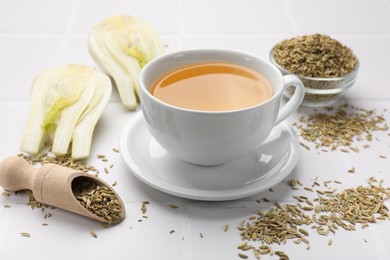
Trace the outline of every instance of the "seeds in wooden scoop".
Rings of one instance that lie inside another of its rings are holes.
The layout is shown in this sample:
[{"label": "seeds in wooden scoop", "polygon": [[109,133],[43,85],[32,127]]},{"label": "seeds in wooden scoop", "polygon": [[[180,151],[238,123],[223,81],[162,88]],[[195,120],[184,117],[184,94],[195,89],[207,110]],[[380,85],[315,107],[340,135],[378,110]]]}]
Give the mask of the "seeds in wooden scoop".
[{"label": "seeds in wooden scoop", "polygon": [[97,171],[97,169],[93,166],[87,165],[86,162],[82,161],[77,161],[73,160],[69,154],[62,156],[58,156],[58,157],[45,152],[40,154],[36,156],[32,156],[22,153],[18,154],[18,156],[23,158],[28,161],[31,165],[41,164],[42,165],[49,163],[52,163],[77,170],[79,170],[85,172],[93,171]]},{"label": "seeds in wooden scoop", "polygon": [[120,221],[122,217],[121,215],[122,209],[121,203],[113,191],[109,188],[83,177],[80,177],[75,179],[72,183],[72,190],[76,198],[80,203],[81,205],[94,214],[105,219],[109,223],[116,223]]}]

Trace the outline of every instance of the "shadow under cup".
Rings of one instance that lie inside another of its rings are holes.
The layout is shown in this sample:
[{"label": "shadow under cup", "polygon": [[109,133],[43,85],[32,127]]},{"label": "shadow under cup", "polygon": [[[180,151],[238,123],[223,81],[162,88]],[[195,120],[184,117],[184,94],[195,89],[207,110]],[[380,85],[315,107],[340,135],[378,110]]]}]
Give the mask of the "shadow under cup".
[{"label": "shadow under cup", "polygon": [[[237,159],[255,150],[263,143],[275,125],[284,119],[298,107],[304,97],[302,91],[294,91],[302,96],[291,100],[287,103],[288,110],[279,112],[280,100],[286,84],[284,78],[279,70],[267,60],[242,52],[230,50],[199,49],[197,50],[186,50],[170,53],[156,58],[147,64],[143,69],[140,76],[141,102],[142,111],[147,127],[154,138],[163,148],[176,157],[185,161],[195,164],[207,166],[218,165]],[[227,62],[232,63],[253,69],[261,73],[270,83],[272,87],[272,97],[266,101],[257,105],[243,109],[227,111],[206,111],[192,110],[176,107],[163,102],[153,96],[150,91],[155,82],[163,75],[180,66],[204,62]]]}]

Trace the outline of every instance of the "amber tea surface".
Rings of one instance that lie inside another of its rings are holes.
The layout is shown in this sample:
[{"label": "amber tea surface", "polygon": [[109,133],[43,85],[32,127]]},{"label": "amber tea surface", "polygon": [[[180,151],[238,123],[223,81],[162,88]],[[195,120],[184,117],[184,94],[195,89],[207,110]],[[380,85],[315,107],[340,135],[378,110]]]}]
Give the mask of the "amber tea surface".
[{"label": "amber tea surface", "polygon": [[162,101],[171,105],[187,109],[209,111],[224,111],[241,109],[253,106],[264,102],[272,97],[272,88],[268,80],[261,74],[253,69],[231,63],[219,62],[209,62],[205,63],[198,63],[179,67],[169,72],[156,81],[151,89],[152,95]]}]

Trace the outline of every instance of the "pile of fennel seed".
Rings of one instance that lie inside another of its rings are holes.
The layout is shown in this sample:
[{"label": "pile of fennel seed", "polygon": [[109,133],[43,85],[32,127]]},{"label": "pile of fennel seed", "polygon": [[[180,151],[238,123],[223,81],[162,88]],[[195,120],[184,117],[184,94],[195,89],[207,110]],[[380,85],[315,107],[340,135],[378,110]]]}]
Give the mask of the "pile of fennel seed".
[{"label": "pile of fennel seed", "polygon": [[[281,204],[277,202],[273,202],[273,207],[266,211],[259,210],[247,220],[243,220],[237,228],[239,230],[242,242],[237,247],[240,251],[237,255],[243,259],[248,259],[248,252],[253,252],[256,259],[260,259],[261,255],[275,255],[279,257],[279,260],[288,260],[289,256],[286,252],[278,250],[274,250],[272,246],[279,246],[291,241],[297,244],[304,244],[309,251],[310,247],[310,238],[314,235],[318,235],[326,237],[335,235],[341,230],[352,232],[357,230],[360,227],[362,229],[381,221],[386,221],[390,220],[390,211],[384,202],[390,198],[390,187],[384,187],[382,181],[379,181],[373,177],[370,177],[366,186],[350,187],[340,191],[336,188],[328,186],[331,181],[324,181],[325,188],[321,188],[321,185],[315,181],[310,189],[305,186],[305,190],[310,191],[318,197],[311,199],[302,195],[294,195],[293,197],[298,203]],[[298,182],[292,179],[289,184],[293,190],[297,190],[297,184],[302,185]],[[327,246],[331,246],[333,242],[332,238],[328,238]],[[332,181],[336,184],[343,184],[338,181]],[[272,202],[265,198],[262,200]]]},{"label": "pile of fennel seed", "polygon": [[383,115],[379,115],[376,110],[368,110],[345,104],[337,107],[326,107],[323,112],[316,112],[307,116],[302,116],[299,120],[293,124],[298,131],[299,135],[306,141],[314,144],[317,149],[321,148],[323,151],[334,150],[338,149],[344,152],[351,150],[355,152],[359,152],[359,148],[356,144],[356,142],[366,142],[361,148],[367,148],[371,145],[368,144],[373,141],[373,132],[380,131],[388,131],[389,128]]}]

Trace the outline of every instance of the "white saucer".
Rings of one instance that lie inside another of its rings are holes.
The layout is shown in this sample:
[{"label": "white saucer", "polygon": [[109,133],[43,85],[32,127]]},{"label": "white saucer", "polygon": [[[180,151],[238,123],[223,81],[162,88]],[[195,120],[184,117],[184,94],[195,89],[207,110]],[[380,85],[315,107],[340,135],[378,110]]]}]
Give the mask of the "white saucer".
[{"label": "white saucer", "polygon": [[179,160],[167,153],[151,136],[145,124],[141,110],[128,122],[121,133],[120,142],[120,149],[123,160],[133,174],[145,183],[159,190],[175,196],[198,200],[217,201],[237,199],[247,197],[264,191],[278,184],[288,176],[295,166],[298,160],[298,139],[296,133],[284,121],[275,127],[265,142],[257,151],[239,159],[219,166],[208,167],[195,165]]}]

